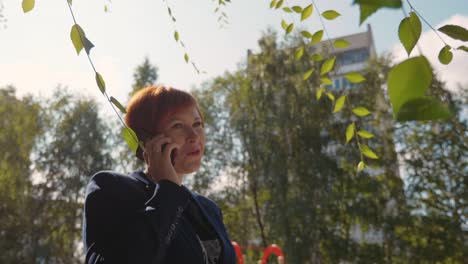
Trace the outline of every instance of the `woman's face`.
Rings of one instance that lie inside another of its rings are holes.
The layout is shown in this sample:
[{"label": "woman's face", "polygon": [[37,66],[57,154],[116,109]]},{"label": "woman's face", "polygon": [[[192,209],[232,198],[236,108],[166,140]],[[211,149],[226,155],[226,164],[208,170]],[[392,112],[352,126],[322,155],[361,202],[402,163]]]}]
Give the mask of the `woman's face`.
[{"label": "woman's face", "polygon": [[196,106],[188,106],[170,115],[162,121],[160,133],[162,133],[166,136],[171,138],[173,143],[176,143],[181,147],[176,150],[175,161],[174,167],[177,173],[182,175],[197,171],[201,165],[201,160],[204,153],[205,139],[204,129],[201,118],[197,110]]}]

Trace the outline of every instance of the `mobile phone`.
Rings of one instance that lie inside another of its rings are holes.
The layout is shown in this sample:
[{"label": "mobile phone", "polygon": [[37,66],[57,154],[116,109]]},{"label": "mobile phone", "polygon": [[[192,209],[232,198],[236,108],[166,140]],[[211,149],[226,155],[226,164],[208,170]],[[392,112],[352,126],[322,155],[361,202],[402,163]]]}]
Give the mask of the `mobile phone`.
[{"label": "mobile phone", "polygon": [[[171,152],[170,156],[171,158],[171,162],[174,167],[175,163],[175,153],[176,149],[174,148]],[[163,152],[165,148],[169,143],[164,143],[166,144],[163,144],[161,148],[161,152]]]}]

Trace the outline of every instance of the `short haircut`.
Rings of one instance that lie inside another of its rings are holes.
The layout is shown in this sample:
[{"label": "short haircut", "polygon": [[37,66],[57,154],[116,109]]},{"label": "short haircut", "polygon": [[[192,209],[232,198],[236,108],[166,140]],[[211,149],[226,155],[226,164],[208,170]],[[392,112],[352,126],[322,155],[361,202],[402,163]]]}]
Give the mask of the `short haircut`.
[{"label": "short haircut", "polygon": [[[126,125],[135,132],[139,140],[145,142],[152,137],[161,129],[162,121],[172,114],[186,107],[195,106],[201,118],[202,123],[204,126],[204,119],[197,102],[195,98],[188,92],[171,87],[165,86],[148,86],[136,92],[131,98],[126,110],[125,121]],[[135,155],[141,160],[143,160],[143,151],[139,146]]]}]

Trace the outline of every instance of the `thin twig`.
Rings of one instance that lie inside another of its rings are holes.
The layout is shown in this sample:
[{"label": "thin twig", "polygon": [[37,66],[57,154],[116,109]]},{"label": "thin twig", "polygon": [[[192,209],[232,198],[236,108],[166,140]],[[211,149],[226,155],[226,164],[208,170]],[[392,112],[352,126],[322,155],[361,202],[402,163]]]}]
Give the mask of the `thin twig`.
[{"label": "thin twig", "polygon": [[[439,38],[446,46],[448,45],[438,33],[438,31],[432,27],[432,25],[426,21],[426,20],[412,5],[409,1],[410,0],[407,0],[407,2],[411,9],[413,11],[430,27],[435,33]],[[403,9],[403,4],[402,7]]]},{"label": "thin twig", "polygon": [[317,6],[314,1],[315,0],[312,0],[312,3],[317,11],[321,23],[327,37],[329,44],[330,42],[330,46],[332,49],[333,53],[335,53],[336,52],[335,47],[334,47],[330,37],[326,28],[321,14]]},{"label": "thin twig", "polygon": [[[168,3],[168,0],[163,0],[166,5],[167,9],[173,25],[174,31],[179,33],[179,31],[177,29],[176,20]],[[178,42],[180,46],[182,46],[184,50],[184,55],[187,55],[188,57],[187,48],[185,47],[185,43],[183,43],[179,35],[179,39],[175,41]],[[198,74],[200,74],[201,71],[198,68],[193,60],[189,58],[190,59],[186,61],[188,64],[189,60],[194,69],[197,73]],[[170,9],[170,13],[169,11]]]},{"label": "thin twig", "polygon": [[[128,128],[127,126],[120,115],[115,108],[114,104],[111,101],[106,91],[103,92],[103,93],[107,100],[111,106],[111,107],[117,116],[124,127]],[[90,56],[88,52],[85,50],[86,55],[95,74],[96,75],[98,74]],[[66,1],[68,6],[75,25],[78,25],[70,3],[68,0]],[[84,47],[83,43],[84,43],[82,36],[80,31],[79,34],[78,34],[80,38],[81,43]],[[139,141],[138,138],[132,138],[137,142]],[[132,133],[131,136],[133,137]]]}]

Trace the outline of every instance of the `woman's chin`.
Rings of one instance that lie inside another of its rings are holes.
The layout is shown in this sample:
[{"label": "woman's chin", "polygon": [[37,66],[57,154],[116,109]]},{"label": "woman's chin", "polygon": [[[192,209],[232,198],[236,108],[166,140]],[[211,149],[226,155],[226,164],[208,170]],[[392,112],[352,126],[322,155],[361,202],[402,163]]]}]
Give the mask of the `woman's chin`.
[{"label": "woman's chin", "polygon": [[176,168],[176,172],[180,174],[188,174],[193,173],[199,170],[201,163],[200,161],[192,161],[187,164],[184,164],[183,168]]}]

